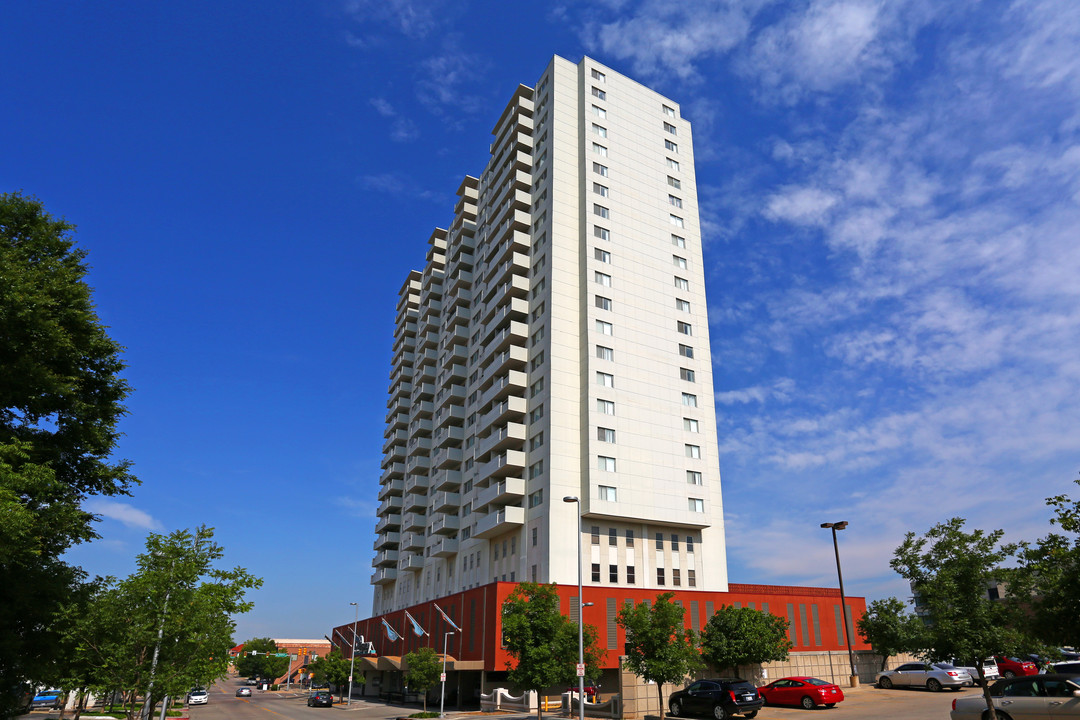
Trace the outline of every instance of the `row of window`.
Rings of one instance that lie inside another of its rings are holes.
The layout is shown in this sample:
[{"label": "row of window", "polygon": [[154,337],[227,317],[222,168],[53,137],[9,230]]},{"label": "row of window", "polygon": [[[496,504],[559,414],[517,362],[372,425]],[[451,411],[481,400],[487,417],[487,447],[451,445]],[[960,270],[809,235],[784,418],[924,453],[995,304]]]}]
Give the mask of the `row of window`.
[{"label": "row of window", "polygon": [[[636,584],[636,567],[628,564],[625,568],[625,584],[630,585]],[[619,583],[619,566],[615,564],[608,564],[608,583]],[[591,563],[591,581],[595,583],[601,583],[601,563]],[[671,580],[673,586],[682,586],[682,573],[680,568],[671,568]],[[656,584],[661,587],[666,585],[667,572],[665,568],[656,568]],[[696,572],[692,569],[686,569],[687,587],[696,587]]]},{"label": "row of window", "polygon": [[[590,527],[591,545],[601,545],[601,530],[600,526],[595,525]],[[629,548],[634,547],[636,538],[634,530],[628,528],[624,530],[625,545]],[[618,538],[618,529],[609,526],[607,533],[609,546],[616,546]],[[661,532],[655,532],[655,550],[663,550],[665,545],[665,535]],[[680,551],[680,535],[671,532],[670,537],[670,546],[672,551]],[[685,543],[687,552],[693,554],[695,546],[695,538],[691,535],[685,535]]]}]

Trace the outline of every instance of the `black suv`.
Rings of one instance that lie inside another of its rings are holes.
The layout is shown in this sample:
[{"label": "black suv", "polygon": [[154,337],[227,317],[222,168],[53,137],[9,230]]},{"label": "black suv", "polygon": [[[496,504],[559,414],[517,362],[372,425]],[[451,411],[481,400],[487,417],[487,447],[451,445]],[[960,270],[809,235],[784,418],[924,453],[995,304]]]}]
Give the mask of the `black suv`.
[{"label": "black suv", "polygon": [[717,678],[697,681],[684,689],[671,694],[669,701],[669,711],[672,716],[708,715],[717,720],[723,720],[734,715],[741,715],[747,718],[754,718],[764,703],[753,684],[739,678]]}]

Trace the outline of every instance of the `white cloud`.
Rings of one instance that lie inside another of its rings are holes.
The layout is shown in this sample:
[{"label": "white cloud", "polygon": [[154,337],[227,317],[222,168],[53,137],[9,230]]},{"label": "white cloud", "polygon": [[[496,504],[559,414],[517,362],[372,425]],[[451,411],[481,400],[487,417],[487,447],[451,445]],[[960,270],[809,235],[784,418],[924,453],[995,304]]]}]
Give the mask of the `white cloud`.
[{"label": "white cloud", "polygon": [[88,512],[110,519],[116,520],[128,527],[147,530],[161,530],[164,526],[149,514],[129,504],[101,498],[92,498],[84,503],[84,509]]},{"label": "white cloud", "polygon": [[442,20],[453,6],[439,0],[347,0],[343,5],[344,12],[362,26],[370,39],[378,34],[368,28],[374,23],[392,28],[410,39],[419,40],[425,38],[438,28]]},{"label": "white cloud", "polygon": [[757,386],[715,393],[715,401],[722,405],[757,403],[763,403],[770,400],[786,401],[795,388],[795,383],[789,378],[780,378],[769,386]]},{"label": "white cloud", "polygon": [[825,219],[829,210],[837,203],[838,199],[833,193],[815,187],[788,187],[769,197],[765,210],[766,217],[775,220],[783,220],[802,225],[820,225]]}]

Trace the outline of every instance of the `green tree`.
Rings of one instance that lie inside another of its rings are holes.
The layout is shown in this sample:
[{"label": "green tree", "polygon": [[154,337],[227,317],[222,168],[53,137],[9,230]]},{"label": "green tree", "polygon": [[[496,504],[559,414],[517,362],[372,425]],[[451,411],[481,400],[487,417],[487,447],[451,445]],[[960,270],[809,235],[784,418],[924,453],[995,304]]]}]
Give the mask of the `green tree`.
[{"label": "green tree", "polygon": [[866,612],[858,621],[857,628],[859,632],[873,648],[874,652],[882,657],[881,670],[885,670],[890,657],[900,653],[919,653],[925,645],[923,635],[924,625],[916,615],[906,613],[905,603],[894,597],[872,601],[868,606]]},{"label": "green tree", "polygon": [[717,670],[728,668],[735,670],[740,666],[787,660],[792,645],[787,636],[788,625],[786,620],[770,613],[747,608],[738,608],[728,605],[720,608],[708,621],[701,637],[701,657]]},{"label": "green tree", "polygon": [[121,347],[109,338],[97,315],[86,279],[85,250],[75,249],[71,234],[75,226],[51,217],[37,200],[18,193],[0,194],[0,518],[0,652],[0,718],[14,713],[18,687],[24,682],[51,683],[63,658],[61,638],[65,632],[58,621],[63,603],[80,589],[86,574],[61,559],[69,547],[96,538],[94,515],[81,509],[84,501],[93,496],[126,494],[136,481],[129,471],[129,462],[111,459],[119,436],[117,424],[126,411],[123,402],[130,390],[122,377]]},{"label": "green tree", "polygon": [[406,687],[410,687],[422,694],[424,713],[426,710],[427,691],[439,681],[442,668],[439,655],[430,647],[423,647],[404,656],[405,665],[404,681]]},{"label": "green tree", "polygon": [[344,692],[350,670],[350,659],[346,658],[338,647],[334,647],[327,655],[319,657],[308,666],[309,672],[313,673],[315,683],[329,683],[338,688],[339,694],[344,702]]},{"label": "green tree", "polygon": [[1006,576],[1009,595],[1013,602],[1027,604],[1028,612],[1023,615],[1028,631],[1044,644],[1056,647],[1080,645],[1080,629],[1076,620],[1080,617],[1080,500],[1072,500],[1064,494],[1046,499],[1047,504],[1055,510],[1051,523],[1061,529],[1062,533],[1051,533],[1032,544],[1023,544],[1019,552],[1019,567]]},{"label": "green tree", "polygon": [[[552,686],[577,684],[576,668],[578,653],[578,626],[559,612],[559,599],[555,585],[520,582],[505,602],[502,609],[502,631],[507,651],[515,661],[507,661],[508,679],[518,687],[540,693]],[[598,677],[600,653],[596,648],[597,631],[591,626],[585,626],[583,632],[586,677]],[[542,704],[538,709],[538,717],[542,717]]]},{"label": "green tree", "polygon": [[268,638],[254,638],[244,642],[241,656],[237,659],[236,666],[238,673],[245,676],[262,678],[272,681],[287,672],[290,661],[288,657],[275,657],[278,650],[275,640]]},{"label": "green tree", "polygon": [[671,602],[674,593],[664,593],[657,596],[651,607],[647,602],[624,606],[618,614],[617,621],[626,631],[626,664],[631,671],[648,682],[656,683],[662,720],[664,716],[663,685],[667,683],[680,683],[690,674],[703,666],[703,662],[695,644],[695,633],[684,626],[684,609]]},{"label": "green tree", "polygon": [[923,537],[909,531],[890,562],[891,567],[911,583],[917,597],[915,606],[924,610],[927,618],[922,656],[931,661],[941,661],[955,658],[977,668],[989,717],[993,720],[996,715],[982,669],[982,660],[990,655],[1015,653],[1028,642],[1016,628],[1019,616],[1014,605],[990,600],[987,594],[988,582],[1004,573],[1001,565],[1014,556],[1017,549],[1015,545],[1001,543],[1003,531],[964,530],[965,521],[959,517],[932,527]]}]

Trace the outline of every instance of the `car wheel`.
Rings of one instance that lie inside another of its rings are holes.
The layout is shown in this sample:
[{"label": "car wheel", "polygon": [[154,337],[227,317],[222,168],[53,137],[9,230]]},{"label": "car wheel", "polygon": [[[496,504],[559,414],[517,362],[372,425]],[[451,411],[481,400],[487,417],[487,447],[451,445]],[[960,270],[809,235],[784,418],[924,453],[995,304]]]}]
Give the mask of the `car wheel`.
[{"label": "car wheel", "polygon": [[758,710],[754,710],[749,712],[745,714],[745,718],[751,720],[757,716],[758,712]]},{"label": "car wheel", "polygon": [[681,708],[678,700],[672,700],[669,704],[669,714],[674,717],[679,717]]},{"label": "car wheel", "polygon": [[1016,677],[1016,673],[1010,670],[1006,670],[1003,674],[1004,679],[1012,679]]},{"label": "car wheel", "polygon": [[714,705],[712,715],[715,720],[725,720],[728,716],[728,714],[722,705],[718,704]]},{"label": "car wheel", "polygon": [[942,688],[941,682],[933,678],[927,679],[926,687],[929,691],[934,692],[940,691]]},{"label": "car wheel", "polygon": [[880,688],[884,689],[888,689],[892,688],[893,684],[890,678],[886,676],[884,676],[879,679],[878,684]]},{"label": "car wheel", "polygon": [[831,708],[835,707],[836,703],[827,703],[823,706],[827,708]]},{"label": "car wheel", "polygon": [[801,706],[805,709],[810,710],[814,709],[816,705],[815,701],[809,696],[804,696],[800,702]]}]

